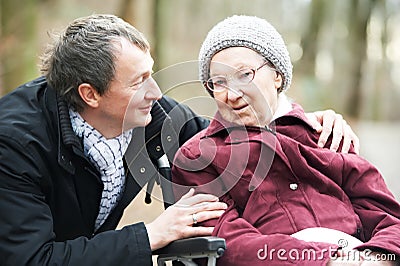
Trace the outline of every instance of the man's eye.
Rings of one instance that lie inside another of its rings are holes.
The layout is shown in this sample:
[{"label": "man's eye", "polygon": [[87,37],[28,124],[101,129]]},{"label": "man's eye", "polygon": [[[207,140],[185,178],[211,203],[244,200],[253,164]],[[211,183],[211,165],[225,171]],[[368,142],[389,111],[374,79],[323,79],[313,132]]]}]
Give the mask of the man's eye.
[{"label": "man's eye", "polygon": [[142,77],[141,78],[134,82],[130,87],[135,88],[139,86],[144,83],[146,79]]},{"label": "man's eye", "polygon": [[139,86],[145,82],[150,78],[153,76],[151,75],[153,72],[152,70],[151,72],[141,76],[132,86],[132,87],[137,86]]}]

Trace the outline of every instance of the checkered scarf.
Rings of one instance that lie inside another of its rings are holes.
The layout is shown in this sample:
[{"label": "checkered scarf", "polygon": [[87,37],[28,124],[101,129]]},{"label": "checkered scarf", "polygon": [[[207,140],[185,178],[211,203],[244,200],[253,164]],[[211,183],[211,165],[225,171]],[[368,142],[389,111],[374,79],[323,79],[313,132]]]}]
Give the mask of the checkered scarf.
[{"label": "checkered scarf", "polygon": [[112,210],[117,204],[124,189],[125,181],[125,173],[123,163],[123,156],[132,138],[132,130],[125,131],[120,135],[111,139],[107,139],[99,132],[85,121],[78,113],[73,111],[70,108],[69,113],[73,130],[77,136],[83,138],[84,153],[89,159],[101,174],[101,179],[104,185],[99,211],[95,224],[95,231],[103,224]]}]

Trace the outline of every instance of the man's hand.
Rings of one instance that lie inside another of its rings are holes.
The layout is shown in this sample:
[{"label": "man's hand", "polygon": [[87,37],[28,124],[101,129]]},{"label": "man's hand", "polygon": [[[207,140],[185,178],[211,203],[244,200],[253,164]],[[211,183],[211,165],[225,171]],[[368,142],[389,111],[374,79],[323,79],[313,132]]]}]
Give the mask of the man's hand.
[{"label": "man's hand", "polygon": [[328,110],[324,111],[319,111],[311,113],[305,113],[310,123],[317,132],[321,133],[318,143],[319,147],[324,147],[331,133],[333,134],[332,142],[330,148],[333,151],[337,151],[343,138],[343,143],[341,152],[346,153],[349,151],[351,143],[353,143],[354,151],[359,155],[360,144],[358,138],[351,128],[343,118],[341,114],[337,114],[332,110]]},{"label": "man's hand", "polygon": [[213,227],[192,226],[200,222],[201,222],[211,219],[219,218],[228,206],[224,202],[219,202],[218,197],[207,194],[200,194],[194,195],[194,190],[193,188],[177,202],[168,208],[158,217],[151,223],[146,225],[151,248],[153,250],[163,247],[173,241],[179,239],[197,236],[212,235]]}]

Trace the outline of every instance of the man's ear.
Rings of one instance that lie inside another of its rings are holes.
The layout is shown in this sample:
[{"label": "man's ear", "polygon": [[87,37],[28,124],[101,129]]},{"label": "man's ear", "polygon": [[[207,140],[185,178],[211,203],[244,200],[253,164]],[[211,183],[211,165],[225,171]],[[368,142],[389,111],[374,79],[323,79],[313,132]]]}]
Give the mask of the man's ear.
[{"label": "man's ear", "polygon": [[87,83],[83,83],[78,86],[78,91],[80,96],[85,103],[89,106],[93,108],[97,108],[98,107],[101,96],[93,86]]}]

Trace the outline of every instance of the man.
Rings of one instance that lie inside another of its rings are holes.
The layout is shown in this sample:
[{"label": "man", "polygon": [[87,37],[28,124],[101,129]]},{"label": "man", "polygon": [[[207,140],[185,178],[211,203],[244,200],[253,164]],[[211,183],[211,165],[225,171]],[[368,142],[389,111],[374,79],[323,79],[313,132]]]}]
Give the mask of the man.
[{"label": "man", "polygon": [[[0,255],[2,265],[41,265],[45,264],[98,265],[151,265],[151,251],[160,248],[177,239],[194,236],[211,234],[213,227],[192,227],[194,223],[220,217],[226,208],[226,204],[219,202],[217,197],[209,195],[194,195],[192,190],[151,223],[145,225],[141,223],[129,225],[118,231],[114,230],[127,206],[146,183],[158,178],[157,163],[165,153],[172,159],[177,147],[174,143],[181,144],[208,125],[208,121],[195,115],[191,110],[162,95],[152,76],[153,60],[150,55],[148,42],[135,28],[117,17],[109,15],[93,15],[73,21],[54,44],[45,53],[42,60],[42,71],[44,76],[21,86],[0,100],[0,211],[2,216],[0,222]],[[328,124],[336,124],[339,129],[346,123],[328,111]],[[172,109],[176,110],[173,115],[167,115]],[[338,140],[337,145],[341,138],[341,129]]]}]

